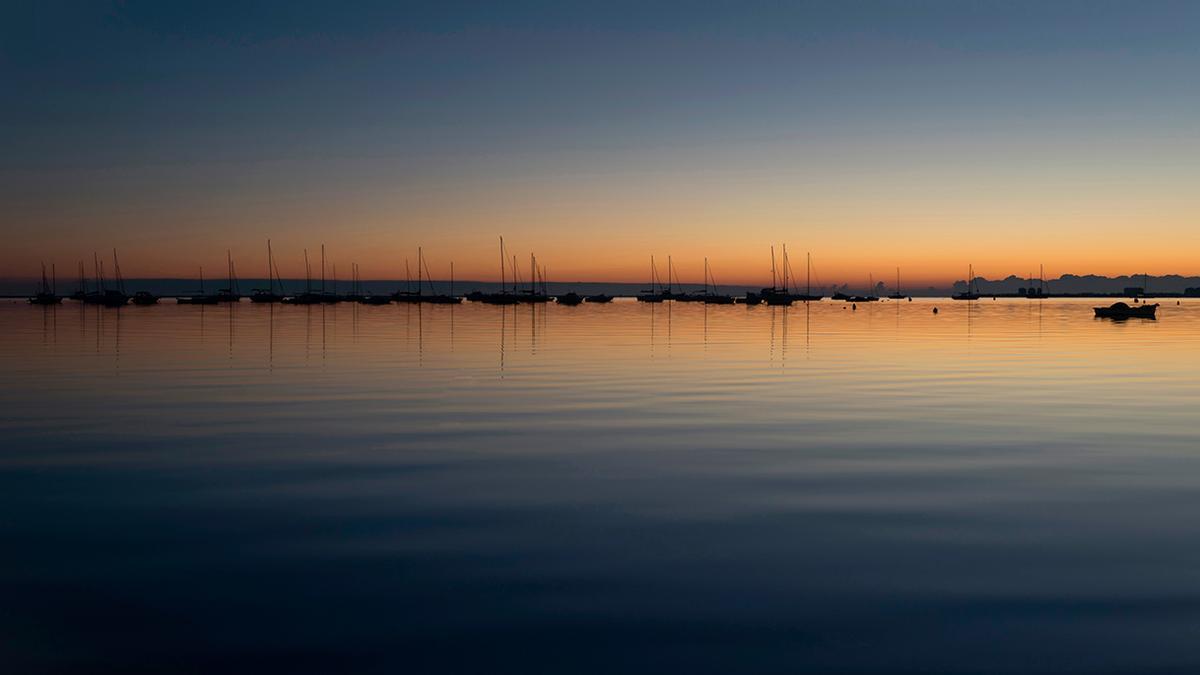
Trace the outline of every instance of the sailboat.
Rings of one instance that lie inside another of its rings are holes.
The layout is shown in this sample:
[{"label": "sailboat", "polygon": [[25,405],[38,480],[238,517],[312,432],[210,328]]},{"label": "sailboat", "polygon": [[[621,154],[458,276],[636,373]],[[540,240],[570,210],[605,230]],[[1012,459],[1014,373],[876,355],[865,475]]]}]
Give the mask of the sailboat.
[{"label": "sailboat", "polygon": [[351,287],[350,292],[343,296],[342,299],[348,302],[362,302],[364,297],[360,290],[358,275],[358,264],[352,262],[351,273]]},{"label": "sailboat", "polygon": [[237,280],[234,265],[232,259],[230,250],[227,249],[227,272],[228,284],[227,288],[218,289],[217,296],[219,302],[239,302],[242,296],[237,286]]},{"label": "sailboat", "polygon": [[967,286],[967,291],[952,295],[952,300],[975,300],[979,299],[980,295],[978,292],[973,270],[973,266],[969,266],[969,270]]},{"label": "sailboat", "polygon": [[[258,303],[272,303],[281,301],[285,295],[281,279],[278,278],[278,271],[274,263],[270,239],[267,240],[268,258],[268,289],[253,289],[250,296],[251,302]],[[279,293],[276,293],[276,281],[278,280]]]},{"label": "sailboat", "polygon": [[869,275],[868,289],[864,295],[852,296],[847,299],[847,301],[856,303],[863,302],[875,302],[880,299],[872,293],[875,287],[873,275]]},{"label": "sailboat", "polygon": [[[545,282],[541,268],[538,264],[535,256],[531,252],[530,257],[530,287],[526,290],[522,290],[519,294],[519,300],[524,303],[533,303],[533,304],[550,302],[551,298],[545,288]],[[516,269],[516,261],[514,256],[513,268]]]},{"label": "sailboat", "polygon": [[703,291],[699,290],[692,293],[688,293],[684,290],[683,285],[678,276],[677,270],[674,266],[672,257],[668,255],[668,286],[665,298],[681,302],[699,302],[703,301]]},{"label": "sailboat", "polygon": [[1040,265],[1038,287],[1034,289],[1032,281],[1032,274],[1030,274],[1030,280],[1029,287],[1026,292],[1026,298],[1033,299],[1044,299],[1048,296],[1046,292],[1044,280],[1044,265]]},{"label": "sailboat", "polygon": [[199,272],[199,293],[195,295],[176,298],[178,304],[204,305],[214,305],[221,301],[220,294],[206,294],[204,288],[203,270],[201,266]]},{"label": "sailboat", "polygon": [[660,303],[667,299],[666,295],[663,291],[660,278],[659,278],[653,255],[650,256],[650,288],[642,290],[637,296],[637,300],[641,302]]},{"label": "sailboat", "polygon": [[321,302],[327,304],[334,304],[340,302],[341,298],[336,294],[336,284],[337,278],[335,265],[333,269],[333,282],[331,291],[326,291],[325,260],[325,245],[321,244],[321,291],[320,289]]},{"label": "sailboat", "polygon": [[78,264],[78,273],[77,288],[75,292],[71,294],[70,299],[82,302],[84,302],[87,294],[87,287],[84,267],[84,263],[81,259]]},{"label": "sailboat", "polygon": [[790,285],[787,260],[786,244],[783,244],[783,264],[781,269],[776,273],[774,250],[772,246],[772,262],[773,284],[772,289],[764,289],[763,298],[766,304],[776,306],[790,306],[795,301],[790,291]]},{"label": "sailboat", "polygon": [[775,247],[771,245],[771,262],[772,284],[770,288],[762,288],[758,294],[747,292],[745,302],[749,304],[758,304],[764,302],[769,305],[789,306],[793,303],[793,299],[789,293],[785,283],[783,287],[779,285],[781,274],[776,265]]},{"label": "sailboat", "polygon": [[96,304],[111,307],[117,307],[125,305],[130,297],[125,293],[123,279],[121,275],[115,248],[113,254],[115,279],[117,288],[109,289],[105,286],[102,261],[94,253],[94,263],[96,267],[96,291],[86,294],[83,301],[88,304]]},{"label": "sailboat", "polygon": [[451,279],[450,284],[451,292],[449,295],[441,294],[437,294],[434,288],[432,280],[432,275],[429,270],[427,262],[424,260],[422,251],[419,247],[418,252],[418,270],[420,279],[420,272],[422,267],[424,267],[426,279],[431,294],[422,298],[420,301],[433,304],[461,304],[462,298],[453,294],[453,263],[451,263]]},{"label": "sailboat", "polygon": [[[707,256],[704,260],[705,286],[701,300],[706,304],[733,304],[734,300],[733,296],[719,294],[715,279],[712,275]],[[710,277],[712,280],[712,286],[710,291],[709,283]]]},{"label": "sailboat", "polygon": [[323,301],[321,294],[314,292],[312,288],[311,275],[311,267],[307,253],[307,249],[304,249],[304,255],[306,275],[305,284],[305,291],[299,294],[290,296],[284,296],[281,301],[283,304],[290,304],[305,305],[318,304]]},{"label": "sailboat", "polygon": [[30,304],[41,305],[56,305],[61,303],[62,298],[56,294],[55,290],[56,286],[56,274],[53,269],[52,264],[52,275],[53,283],[47,281],[46,267],[43,261],[41,265],[41,284],[38,291],[27,299]]},{"label": "sailboat", "polygon": [[392,296],[393,300],[400,303],[415,302],[419,302],[421,294],[421,285],[419,280],[415,292],[412,286],[411,271],[407,257],[405,261],[406,280],[405,289],[396,291]]},{"label": "sailboat", "polygon": [[[812,294],[811,283],[812,270],[811,257],[811,253],[806,254],[806,284],[805,293],[801,294],[797,293],[790,293],[793,300],[804,302],[816,301],[820,301],[823,296]],[[787,257],[785,246],[784,250],[785,268],[790,275],[790,263]]]},{"label": "sailboat", "polygon": [[898,266],[896,269],[896,285],[893,293],[886,296],[890,299],[902,299],[906,296],[901,292],[900,279],[900,269]]},{"label": "sailboat", "polygon": [[[505,268],[506,264],[506,253],[502,235],[499,239],[501,282],[501,286],[498,292],[482,294],[477,299],[487,304],[505,305],[516,304],[520,302],[515,293],[509,292],[507,285]],[[516,276],[515,263],[513,272],[514,280],[514,290],[516,286],[515,274]]]}]

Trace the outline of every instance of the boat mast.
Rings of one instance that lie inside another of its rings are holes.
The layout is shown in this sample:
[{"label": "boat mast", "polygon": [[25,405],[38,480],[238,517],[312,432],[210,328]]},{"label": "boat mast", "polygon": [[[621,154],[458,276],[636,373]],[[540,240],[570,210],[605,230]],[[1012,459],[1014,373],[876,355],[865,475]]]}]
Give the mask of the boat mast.
[{"label": "boat mast", "polygon": [[777,279],[774,247],[772,244],[771,249],[771,257],[772,265],[771,269],[772,275],[772,290],[777,290]]},{"label": "boat mast", "polygon": [[896,294],[901,296],[900,283],[900,269],[898,266],[896,269]]},{"label": "boat mast", "polygon": [[419,246],[418,251],[418,287],[417,292],[418,296],[422,295],[422,276],[423,254],[422,247]]},{"label": "boat mast", "polygon": [[114,268],[115,280],[117,284],[117,290],[124,295],[125,289],[118,261],[116,248],[113,249]]},{"label": "boat mast", "polygon": [[450,263],[450,294],[453,298],[454,294],[454,264],[452,260]]},{"label": "boat mast", "polygon": [[500,255],[501,267],[500,265],[501,273],[501,292],[506,291],[506,283],[504,265],[505,267],[503,237],[500,235]]},{"label": "boat mast", "polygon": [[203,270],[201,265],[199,271],[199,275],[200,295],[203,296],[204,294],[204,287]]},{"label": "boat mast", "polygon": [[321,292],[323,296],[325,293],[325,246],[323,243],[321,246]]},{"label": "boat mast", "polygon": [[791,290],[789,279],[789,267],[790,265],[786,249],[786,243],[782,244],[783,254],[783,271],[784,291],[789,294]]},{"label": "boat mast", "polygon": [[811,252],[807,252],[806,277],[806,295],[811,296]]},{"label": "boat mast", "polygon": [[311,294],[312,290],[311,283],[311,268],[309,260],[307,253],[307,249],[305,247],[304,251],[304,255],[306,274],[306,294]]}]

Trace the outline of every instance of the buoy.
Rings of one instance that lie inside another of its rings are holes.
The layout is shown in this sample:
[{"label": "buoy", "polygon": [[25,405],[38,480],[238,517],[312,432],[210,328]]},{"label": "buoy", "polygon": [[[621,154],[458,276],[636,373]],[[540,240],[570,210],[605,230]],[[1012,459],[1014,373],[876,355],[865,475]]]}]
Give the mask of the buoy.
[{"label": "buoy", "polygon": [[855,303],[854,305],[852,302],[852,308],[851,306],[852,311],[856,311],[857,308]]},{"label": "buoy", "polygon": [[932,311],[934,315],[938,314],[939,311],[937,307],[934,307]]}]

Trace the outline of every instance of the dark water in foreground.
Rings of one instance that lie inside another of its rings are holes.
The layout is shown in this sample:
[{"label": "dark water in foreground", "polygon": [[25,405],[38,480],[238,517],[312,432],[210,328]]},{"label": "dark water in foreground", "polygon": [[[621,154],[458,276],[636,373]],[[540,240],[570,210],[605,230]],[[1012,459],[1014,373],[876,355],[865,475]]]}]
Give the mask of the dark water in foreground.
[{"label": "dark water in foreground", "polygon": [[39,308],[0,302],[0,539],[0,662],[5,672],[306,672],[519,673],[1198,672],[1200,663],[1200,303],[1163,306],[1159,322],[1094,321],[1087,301],[983,301],[972,305],[941,300],[859,307],[827,302],[804,308],[615,305],[570,307],[268,307]]}]

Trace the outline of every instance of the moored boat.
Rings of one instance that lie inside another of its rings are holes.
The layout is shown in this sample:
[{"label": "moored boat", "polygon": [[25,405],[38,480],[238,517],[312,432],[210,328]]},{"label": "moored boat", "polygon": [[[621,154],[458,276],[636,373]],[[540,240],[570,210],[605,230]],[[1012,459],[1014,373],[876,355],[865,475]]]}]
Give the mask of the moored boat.
[{"label": "moored boat", "polygon": [[1129,305],[1123,302],[1118,302],[1106,307],[1093,307],[1096,318],[1122,319],[1137,318],[1152,319],[1156,319],[1156,311],[1159,305],[1157,303],[1151,304]]},{"label": "moored boat", "polygon": [[203,271],[201,266],[199,273],[199,293],[191,296],[178,297],[176,300],[177,304],[202,305],[214,305],[221,302],[221,297],[216,294],[207,294],[204,289]]},{"label": "moored boat", "polygon": [[896,300],[905,298],[905,295],[902,293],[900,283],[900,270],[897,266],[896,273],[896,286],[894,292],[886,296],[890,299]]},{"label": "moored boat", "polygon": [[126,293],[116,254],[115,248],[113,254],[114,269],[116,288],[112,289],[106,287],[103,263],[94,253],[94,263],[96,267],[96,290],[86,293],[82,300],[86,304],[92,304],[110,307],[119,307],[127,304],[129,297]]},{"label": "moored boat", "polygon": [[572,306],[581,304],[584,300],[584,297],[574,292],[569,292],[565,294],[556,296],[556,301],[558,304]]},{"label": "moored boat", "polygon": [[218,302],[240,302],[242,295],[238,287],[236,274],[230,250],[227,249],[227,274],[228,284],[226,288],[218,289],[216,296]]},{"label": "moored boat", "polygon": [[636,298],[638,302],[660,303],[669,298],[669,293],[665,291],[661,283],[657,270],[653,255],[651,255],[650,262],[650,288],[640,291]]},{"label": "moored boat", "polygon": [[41,284],[39,290],[32,296],[27,299],[30,304],[41,305],[56,305],[61,303],[62,298],[56,294],[56,274],[52,272],[53,283],[48,282],[44,262],[42,266]]},{"label": "moored boat", "polygon": [[[270,239],[267,240],[268,256],[268,289],[252,289],[250,297],[251,302],[256,303],[273,303],[282,301],[286,294],[283,287],[282,280],[279,278],[278,271],[274,263]],[[278,293],[276,290],[277,280],[278,282]]]},{"label": "moored boat", "polygon": [[131,300],[134,305],[145,306],[157,304],[159,299],[157,296],[147,291],[136,291]]},{"label": "moored boat", "polygon": [[967,283],[967,291],[952,295],[952,300],[964,300],[968,301],[977,300],[981,297],[978,289],[973,270],[973,266],[969,266],[969,271]]}]

